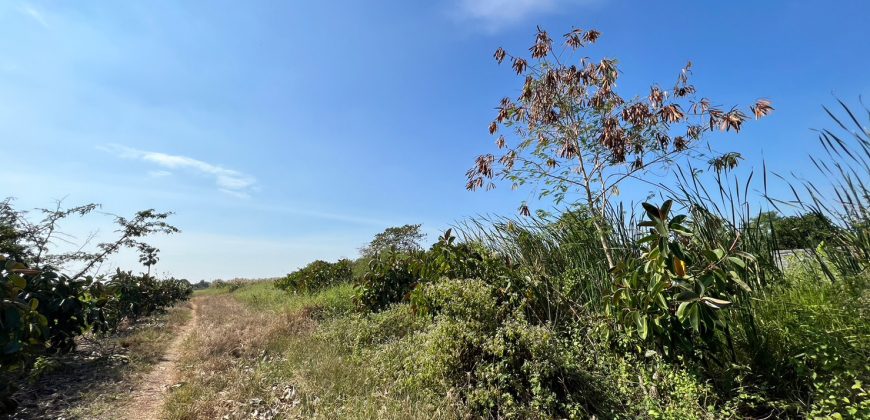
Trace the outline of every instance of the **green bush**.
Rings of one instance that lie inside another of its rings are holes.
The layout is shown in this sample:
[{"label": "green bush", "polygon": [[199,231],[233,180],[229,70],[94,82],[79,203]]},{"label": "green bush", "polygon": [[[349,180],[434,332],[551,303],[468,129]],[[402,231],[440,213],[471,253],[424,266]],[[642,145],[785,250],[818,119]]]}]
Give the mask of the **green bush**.
[{"label": "green bush", "polygon": [[409,395],[433,401],[454,401],[476,418],[588,418],[594,414],[602,418],[689,418],[712,417],[702,402],[712,404],[715,398],[710,387],[691,374],[667,364],[659,357],[645,358],[632,354],[614,353],[592,324],[561,332],[550,325],[536,325],[528,321],[522,306],[505,299],[502,290],[482,280],[445,280],[423,283],[415,291],[414,304],[396,304],[381,312],[358,314],[327,323],[320,334],[331,346],[339,346],[378,373],[378,378],[399,395]]},{"label": "green bush", "polygon": [[355,300],[359,306],[371,311],[377,311],[383,309],[392,304],[400,302],[408,298],[409,294],[421,279],[422,267],[425,257],[425,252],[417,251],[409,253],[401,253],[389,251],[380,254],[372,258],[367,272],[360,278],[356,280],[356,290]]},{"label": "green bush", "polygon": [[[471,243],[456,243],[452,231],[448,230],[428,251],[399,252],[389,251],[375,256],[371,259],[369,270],[357,280],[357,302],[362,308],[375,311],[383,309],[391,304],[409,301],[412,297],[411,293],[417,285],[435,282],[442,279],[490,279],[501,284],[510,284],[507,279],[512,272],[510,264],[496,254],[477,244]],[[426,312],[425,304],[419,308]]]},{"label": "green bush", "polygon": [[137,276],[119,271],[105,283],[88,277],[73,279],[50,268],[40,269],[29,269],[21,263],[0,255],[0,334],[0,378],[3,384],[0,388],[0,409],[7,413],[13,411],[16,404],[10,398],[15,380],[22,378],[35,360],[43,354],[66,353],[75,348],[75,338],[87,331],[102,332],[113,331],[123,319],[135,319],[162,309],[191,296],[192,290],[188,281],[173,279],[159,281],[147,275]]},{"label": "green bush", "polygon": [[342,259],[335,263],[331,263],[320,260],[314,261],[301,269],[289,274],[282,279],[276,280],[274,284],[277,288],[296,293],[308,293],[324,289],[337,284],[349,282],[353,279],[353,263],[347,259]]},{"label": "green bush", "polygon": [[[671,358],[678,356],[718,361],[717,357],[725,348],[733,348],[728,317],[721,314],[737,300],[746,297],[751,290],[748,284],[754,257],[731,248],[720,247],[709,248],[693,240],[693,223],[685,215],[669,216],[673,201],[667,200],[660,209],[648,203],[643,204],[649,220],[640,223],[641,227],[649,228],[649,233],[638,240],[642,252],[640,258],[627,261],[614,270],[615,281],[607,312],[614,317],[618,330],[654,344],[651,349]],[[730,343],[730,347],[723,343],[723,337]]]}]

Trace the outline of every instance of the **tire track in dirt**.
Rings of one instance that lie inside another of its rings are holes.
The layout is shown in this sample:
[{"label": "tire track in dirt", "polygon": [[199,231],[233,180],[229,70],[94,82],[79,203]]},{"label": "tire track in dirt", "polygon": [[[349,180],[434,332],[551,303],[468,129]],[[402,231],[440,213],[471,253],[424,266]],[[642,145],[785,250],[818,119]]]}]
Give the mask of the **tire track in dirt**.
[{"label": "tire track in dirt", "polygon": [[136,386],[131,392],[130,398],[121,410],[120,418],[131,420],[145,420],[158,419],[161,413],[165,398],[171,386],[177,382],[178,378],[177,364],[180,356],[183,343],[194,329],[197,322],[197,304],[195,300],[191,300],[192,307],[191,318],[185,325],[180,328],[176,336],[171,342],[166,352],[152,369]]}]

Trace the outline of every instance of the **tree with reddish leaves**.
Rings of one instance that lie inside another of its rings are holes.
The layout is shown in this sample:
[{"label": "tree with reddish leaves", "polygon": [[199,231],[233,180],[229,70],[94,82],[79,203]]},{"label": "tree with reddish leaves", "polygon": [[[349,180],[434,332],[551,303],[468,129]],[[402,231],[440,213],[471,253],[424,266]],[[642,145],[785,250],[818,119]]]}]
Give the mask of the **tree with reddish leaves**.
[{"label": "tree with reddish leaves", "polygon": [[[493,56],[499,64],[509,61],[514,72],[524,80],[520,96],[515,100],[505,97],[500,103],[496,119],[490,124],[489,133],[498,136],[496,142],[501,156],[489,154],[479,156],[474,165],[467,173],[469,190],[494,188],[494,179],[510,180],[514,187],[530,183],[538,190],[540,198],[551,196],[557,204],[567,200],[587,206],[596,217],[595,226],[610,267],[616,264],[608,240],[605,213],[611,198],[618,194],[619,183],[672,163],[678,157],[702,157],[709,144],[704,135],[715,130],[739,132],[748,115],[735,107],[728,109],[713,105],[712,100],[698,96],[694,86],[690,84],[691,61],[681,71],[673,88],[667,90],[657,85],[651,86],[649,93],[629,99],[615,92],[620,72],[615,59],[602,58],[596,62],[587,57],[574,59],[578,50],[596,42],[600,35],[599,31],[574,29],[563,36],[564,44],[557,49],[547,32],[539,27],[529,60],[510,54],[500,47]],[[760,99],[749,110],[757,120],[774,110],[768,100]],[[730,169],[737,160],[734,153],[726,164],[714,165],[722,159],[713,157],[709,160],[716,170]],[[530,210],[524,203],[520,208],[521,214],[528,215]],[[502,128],[513,136],[499,134]]]}]

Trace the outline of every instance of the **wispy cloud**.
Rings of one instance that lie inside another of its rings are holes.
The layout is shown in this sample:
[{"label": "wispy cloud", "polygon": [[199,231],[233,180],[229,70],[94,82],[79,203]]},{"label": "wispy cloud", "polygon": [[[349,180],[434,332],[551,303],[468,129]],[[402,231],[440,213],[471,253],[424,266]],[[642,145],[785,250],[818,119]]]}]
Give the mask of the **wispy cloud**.
[{"label": "wispy cloud", "polygon": [[149,170],[148,175],[153,178],[161,178],[169,176],[173,175],[172,174],[172,172],[164,170],[153,170],[155,171],[150,171]]},{"label": "wispy cloud", "polygon": [[[185,156],[168,154],[159,152],[144,151],[115,144],[98,146],[98,149],[114,154],[119,157],[144,161],[167,169],[188,171],[213,178],[217,187],[221,191],[237,197],[247,197],[249,193],[255,186],[256,181],[254,177],[241,172]],[[170,171],[163,170],[149,172],[149,176],[156,177],[163,177],[171,175]]]},{"label": "wispy cloud", "polygon": [[552,12],[564,7],[581,4],[592,4],[600,0],[453,0],[455,7],[454,14],[457,19],[464,21],[471,21],[481,25],[485,30],[495,31],[509,25],[521,22],[531,17]]},{"label": "wispy cloud", "polygon": [[29,4],[25,3],[20,5],[18,9],[21,13],[33,19],[41,25],[46,28],[50,27],[42,12],[41,12],[33,6]]}]

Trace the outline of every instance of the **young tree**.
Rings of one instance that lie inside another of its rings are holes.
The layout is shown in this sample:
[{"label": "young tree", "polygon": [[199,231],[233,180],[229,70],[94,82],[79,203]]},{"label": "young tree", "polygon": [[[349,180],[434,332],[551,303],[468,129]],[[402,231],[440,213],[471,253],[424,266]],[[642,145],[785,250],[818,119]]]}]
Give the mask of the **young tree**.
[{"label": "young tree", "polygon": [[72,215],[85,216],[100,207],[96,204],[89,204],[67,208],[62,207],[62,200],[57,201],[55,207],[36,209],[43,217],[37,221],[31,221],[26,211],[16,210],[12,205],[12,200],[8,198],[0,203],[0,253],[13,256],[34,268],[49,266],[61,268],[70,263],[76,262],[82,264],[82,268],[71,278],[77,278],[88,274],[110,256],[125,248],[134,249],[139,253],[139,261],[146,266],[149,274],[152,267],[158,260],[159,249],[145,242],[144,238],[153,234],[170,234],[179,232],[178,228],[165,221],[172,213],[161,213],[150,209],[137,212],[132,219],[115,216],[115,222],[119,228],[115,231],[118,235],[114,240],[98,244],[93,252],[84,251],[93,237],[88,238],[75,251],[60,253],[51,253],[51,247],[59,241],[72,245],[74,238],[60,231],[60,223]]},{"label": "young tree", "polygon": [[391,227],[382,232],[377,234],[369,244],[360,248],[360,255],[365,258],[371,257],[383,251],[390,250],[394,250],[402,252],[408,252],[418,250],[422,248],[420,242],[425,239],[426,235],[420,232],[421,224],[409,224],[399,227]]},{"label": "young tree", "polygon": [[[564,45],[556,50],[548,33],[538,27],[534,45],[530,48],[531,60],[508,54],[502,47],[496,50],[494,57],[499,64],[508,59],[514,71],[524,79],[520,96],[515,100],[506,97],[501,101],[496,119],[490,124],[489,133],[495,135],[501,127],[513,132],[514,136],[499,135],[496,144],[502,155],[486,154],[478,157],[475,164],[467,173],[467,189],[493,188],[495,177],[511,181],[515,187],[528,183],[536,186],[540,198],[551,196],[557,204],[567,199],[584,205],[595,214],[594,225],[610,267],[615,264],[604,219],[611,198],[617,194],[621,182],[672,162],[679,157],[701,157],[706,133],[714,130],[739,131],[747,116],[736,108],[725,109],[714,105],[710,99],[698,98],[695,87],[690,84],[691,62],[682,71],[670,91],[653,84],[645,97],[626,98],[616,93],[616,83],[620,75],[616,59],[603,58],[595,62],[586,57],[572,61],[574,51],[596,42],[600,35],[599,31],[575,29],[564,35]],[[769,101],[760,99],[749,109],[757,119],[773,111]],[[714,167],[731,167],[740,157],[733,153],[709,160]],[[528,215],[529,210],[525,202],[520,208],[521,214]]]}]

